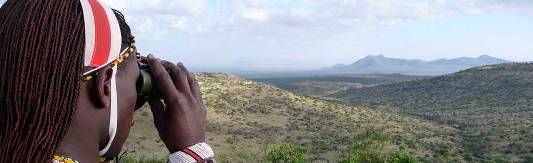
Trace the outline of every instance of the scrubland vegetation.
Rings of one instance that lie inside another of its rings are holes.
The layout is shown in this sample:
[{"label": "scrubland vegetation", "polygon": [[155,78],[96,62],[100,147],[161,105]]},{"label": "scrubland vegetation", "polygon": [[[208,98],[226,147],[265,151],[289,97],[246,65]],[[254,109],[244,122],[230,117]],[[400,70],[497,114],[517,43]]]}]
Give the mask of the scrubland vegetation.
[{"label": "scrubland vegetation", "polygon": [[[462,148],[458,130],[448,126],[437,124],[413,117],[361,107],[356,107],[322,99],[298,95],[269,85],[255,82],[224,74],[199,74],[198,77],[208,110],[207,136],[209,144],[213,146],[216,152],[218,162],[274,162],[282,160],[287,161],[291,160],[309,162],[354,162],[367,160],[378,160],[388,162],[418,161],[423,162],[465,162]],[[151,114],[147,107],[137,114],[137,119],[126,145],[127,157],[130,161],[143,160],[166,160],[168,153],[158,137],[153,125]]]},{"label": "scrubland vegetation", "polygon": [[427,79],[381,85],[369,88],[351,89],[334,94],[331,97],[357,105],[413,115],[442,124],[448,125],[460,130],[461,136],[463,140],[461,144],[465,151],[465,160],[472,162],[532,162],[533,150],[533,64],[522,63],[520,64],[506,64],[485,66],[474,68],[449,75]]}]

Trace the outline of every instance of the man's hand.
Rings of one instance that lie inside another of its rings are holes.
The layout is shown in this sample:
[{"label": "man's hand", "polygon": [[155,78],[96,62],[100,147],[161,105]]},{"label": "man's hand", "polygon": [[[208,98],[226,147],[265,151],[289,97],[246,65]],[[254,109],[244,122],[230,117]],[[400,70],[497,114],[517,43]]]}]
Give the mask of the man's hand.
[{"label": "man's hand", "polygon": [[181,62],[176,65],[166,61],[162,61],[151,54],[146,58],[155,84],[161,96],[161,99],[149,99],[148,102],[152,111],[155,125],[161,138],[171,153],[177,152],[179,150],[193,145],[198,143],[205,142],[205,133],[206,107],[204,106],[200,90],[198,83],[193,74],[188,71]]}]

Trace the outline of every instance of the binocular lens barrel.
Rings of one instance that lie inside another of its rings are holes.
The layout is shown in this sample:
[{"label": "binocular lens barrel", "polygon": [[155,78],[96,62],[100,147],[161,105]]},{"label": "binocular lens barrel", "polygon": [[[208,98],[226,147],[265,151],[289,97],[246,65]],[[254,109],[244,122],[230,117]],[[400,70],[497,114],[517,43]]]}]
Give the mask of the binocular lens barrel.
[{"label": "binocular lens barrel", "polygon": [[137,88],[138,95],[142,96],[146,96],[150,95],[153,91],[153,80],[151,75],[149,71],[151,71],[148,69],[141,69],[140,71],[140,75],[136,84]]}]

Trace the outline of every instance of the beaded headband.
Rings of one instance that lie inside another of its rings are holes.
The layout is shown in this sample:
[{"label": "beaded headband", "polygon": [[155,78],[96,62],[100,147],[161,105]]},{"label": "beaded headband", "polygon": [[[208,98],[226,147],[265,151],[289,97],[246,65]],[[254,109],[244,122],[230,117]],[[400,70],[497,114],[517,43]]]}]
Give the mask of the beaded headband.
[{"label": "beaded headband", "polygon": [[[110,63],[111,68],[112,68],[123,62],[126,59],[133,53],[136,48],[135,44],[135,40],[133,40],[131,46],[123,50],[119,56],[120,57]],[[89,81],[93,79],[94,77],[95,76],[99,74],[95,71],[92,71],[83,75],[82,76],[82,80],[85,81]],[[99,70],[97,69],[92,69],[95,70]]]}]

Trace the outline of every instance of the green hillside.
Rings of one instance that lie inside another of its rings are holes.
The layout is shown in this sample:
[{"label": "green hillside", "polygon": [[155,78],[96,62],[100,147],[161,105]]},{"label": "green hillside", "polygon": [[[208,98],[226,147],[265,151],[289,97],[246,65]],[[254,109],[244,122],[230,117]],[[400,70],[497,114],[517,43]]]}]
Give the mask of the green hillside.
[{"label": "green hillside", "polygon": [[[425,162],[464,162],[463,150],[458,142],[463,141],[458,137],[459,132],[454,128],[425,121],[420,119],[382,111],[378,111],[362,107],[355,107],[315,98],[297,95],[275,87],[223,74],[199,74],[198,77],[208,110],[207,136],[209,142],[216,150],[218,162],[263,162],[264,155],[273,149],[275,144],[291,143],[304,147],[308,152],[306,158],[309,162],[316,161],[337,162],[344,159],[349,147],[358,140],[356,136],[368,131],[381,131],[390,138],[384,145],[384,154],[402,147],[406,147],[408,151],[413,153],[421,160]],[[158,137],[153,125],[149,109],[145,108],[137,116],[137,120],[127,141],[125,150],[128,156],[140,159],[165,159],[168,153]]]},{"label": "green hillside", "polygon": [[474,68],[449,75],[426,79],[381,85],[369,88],[351,89],[334,94],[331,97],[354,104],[364,106],[379,107],[388,110],[398,111],[412,115],[420,116],[426,119],[453,126],[460,129],[465,140],[463,144],[468,154],[478,161],[505,160],[512,162],[518,162],[533,157],[533,64],[501,64]]}]

